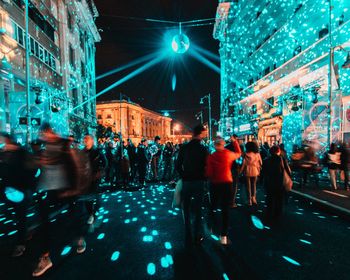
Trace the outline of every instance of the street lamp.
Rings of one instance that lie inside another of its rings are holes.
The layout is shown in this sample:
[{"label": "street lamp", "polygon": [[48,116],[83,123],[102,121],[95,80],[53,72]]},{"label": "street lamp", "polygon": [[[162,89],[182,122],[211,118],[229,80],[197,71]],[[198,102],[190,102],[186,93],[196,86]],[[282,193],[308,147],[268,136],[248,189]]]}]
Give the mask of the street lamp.
[{"label": "street lamp", "polygon": [[209,140],[211,144],[212,138],[212,130],[211,126],[212,128],[211,122],[212,124],[211,111],[211,94],[209,93],[210,94],[206,95],[200,99],[200,104],[204,104],[204,100],[207,99],[208,103],[209,119],[209,124],[208,122],[209,130]]}]

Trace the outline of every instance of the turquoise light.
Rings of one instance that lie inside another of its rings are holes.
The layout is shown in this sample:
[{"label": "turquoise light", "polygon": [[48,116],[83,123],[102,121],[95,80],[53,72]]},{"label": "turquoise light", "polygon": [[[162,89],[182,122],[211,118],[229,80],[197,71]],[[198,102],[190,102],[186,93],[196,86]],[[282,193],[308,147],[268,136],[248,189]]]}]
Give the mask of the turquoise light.
[{"label": "turquoise light", "polygon": [[298,240],[301,242],[309,245],[313,244],[311,242],[306,240],[300,239]]},{"label": "turquoise light", "polygon": [[158,231],[156,230],[152,230],[152,234],[153,236],[157,236],[158,235]]},{"label": "turquoise light", "polygon": [[16,230],[9,232],[8,235],[9,236],[13,235],[18,232],[16,231],[18,230]]},{"label": "turquoise light", "polygon": [[161,260],[161,265],[164,269],[165,268],[169,267],[169,265],[168,261],[166,257],[162,257]]},{"label": "turquoise light", "polygon": [[283,258],[284,259],[288,262],[292,264],[297,266],[301,266],[302,265],[298,262],[286,256],[282,256]]},{"label": "turquoise light", "polygon": [[115,261],[119,258],[120,254],[120,252],[119,251],[115,251],[112,255],[111,257],[111,261]]},{"label": "turquoise light", "polygon": [[65,246],[62,251],[61,254],[61,256],[65,256],[65,255],[69,254],[70,250],[71,252],[72,247],[70,246]]},{"label": "turquoise light", "polygon": [[219,241],[219,238],[216,236],[212,234],[211,237],[212,238],[216,241]]},{"label": "turquoise light", "polygon": [[130,219],[127,219],[123,222],[126,224],[130,223]]},{"label": "turquoise light", "polygon": [[142,227],[140,231],[142,232],[146,232],[147,230],[147,228],[146,227]]},{"label": "turquoise light", "polygon": [[172,256],[168,254],[169,255],[166,255],[167,260],[169,264],[169,265],[173,265],[174,261],[173,263],[173,257]]},{"label": "turquoise light", "polygon": [[182,54],[188,51],[188,50],[190,46],[190,41],[187,35],[186,35],[182,33],[174,36],[171,43],[171,46],[174,52],[178,54]]},{"label": "turquoise light", "polygon": [[143,242],[152,242],[153,240],[153,236],[147,235],[143,237]]},{"label": "turquoise light", "polygon": [[261,220],[256,216],[252,215],[251,218],[253,224],[256,228],[261,230],[264,229],[264,226]]},{"label": "turquoise light", "polygon": [[154,275],[156,272],[156,267],[154,263],[149,263],[147,266],[147,273],[150,275]]},{"label": "turquoise light", "polygon": [[223,279],[225,280],[229,280],[229,278],[226,273],[223,273]]},{"label": "turquoise light", "polygon": [[165,242],[164,247],[165,245],[165,248],[169,250],[172,249],[172,246],[170,242]]},{"label": "turquoise light", "polygon": [[104,235],[106,234],[102,233],[98,235],[97,239],[100,240],[104,238],[106,236]]},{"label": "turquoise light", "polygon": [[35,176],[35,178],[38,178],[41,174],[41,169],[39,168],[36,173]]},{"label": "turquoise light", "polygon": [[12,187],[6,187],[5,190],[5,194],[8,200],[12,202],[17,203],[22,202],[24,198],[24,193]]}]

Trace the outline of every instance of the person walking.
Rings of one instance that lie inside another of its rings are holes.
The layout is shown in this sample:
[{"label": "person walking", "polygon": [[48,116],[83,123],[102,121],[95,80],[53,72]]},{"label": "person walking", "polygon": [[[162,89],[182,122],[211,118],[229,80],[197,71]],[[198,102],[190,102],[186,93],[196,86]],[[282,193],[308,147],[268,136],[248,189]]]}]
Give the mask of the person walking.
[{"label": "person walking", "polygon": [[291,175],[291,171],[287,161],[281,154],[280,146],[272,146],[270,149],[270,155],[263,163],[263,168],[262,172],[264,176],[264,186],[266,194],[266,205],[267,207],[266,212],[267,220],[270,222],[274,222],[278,221],[281,217],[283,211],[283,207],[286,193],[285,189],[283,185],[283,180],[284,172],[285,170],[290,177]]},{"label": "person walking", "polygon": [[222,218],[222,226],[220,236],[220,241],[222,245],[228,245],[229,210],[232,196],[231,191],[232,189],[233,179],[231,170],[233,162],[241,156],[241,151],[238,142],[236,141],[232,143],[233,149],[238,152],[232,152],[225,148],[225,141],[220,138],[215,141],[215,152],[208,156],[206,168],[206,176],[208,177],[210,184],[211,212],[213,231],[216,227],[215,218],[215,211],[221,208]]},{"label": "person walking", "polygon": [[153,176],[153,180],[151,181],[158,182],[159,168],[160,156],[161,158],[162,152],[162,148],[160,142],[161,138],[158,136],[156,136],[153,143],[152,147],[156,152],[152,157],[151,167]]},{"label": "person walking", "polygon": [[[35,277],[43,275],[53,265],[50,258],[52,230],[49,215],[51,210],[50,206],[62,201],[60,194],[65,191],[77,185],[77,167],[74,161],[70,146],[70,141],[62,138],[54,132],[52,128],[48,123],[44,123],[41,128],[42,139],[45,146],[45,148],[40,155],[39,162],[42,172],[42,174],[38,183],[38,191],[40,195],[39,200],[39,215],[42,221],[41,230],[41,255],[32,275]],[[77,252],[83,252],[86,246],[84,241],[77,249]]]},{"label": "person walking", "polygon": [[[231,170],[233,181],[231,188],[230,199],[230,206],[231,208],[235,208],[237,207],[236,200],[237,190],[238,192],[239,176],[240,166],[236,159],[232,165]],[[225,146],[225,148],[234,153],[238,153],[239,152],[241,153],[240,145],[238,143],[238,136],[234,134],[232,134],[230,138],[230,143]]]},{"label": "person walking", "polygon": [[253,204],[257,205],[256,194],[256,189],[257,179],[260,174],[262,164],[262,160],[259,151],[258,145],[254,142],[247,142],[246,147],[246,152],[244,156],[242,165],[240,173],[243,173],[245,177],[248,205],[250,206]]},{"label": "person walking", "polygon": [[326,158],[327,164],[329,171],[331,186],[332,190],[337,190],[337,179],[339,171],[341,167],[341,154],[338,149],[336,144],[332,143],[328,152],[327,153]]},{"label": "person walking", "polygon": [[[206,137],[206,131],[203,125],[198,125],[193,130],[193,135],[192,140],[188,143],[183,145],[180,149],[176,164],[176,168],[182,180],[183,184],[181,192],[182,207],[185,227],[185,244],[187,248],[192,245],[194,240],[198,245],[203,239],[202,216],[202,210],[204,191],[206,183],[205,168],[208,152],[205,146],[200,142]],[[194,209],[194,230],[192,232],[191,215],[190,209]]]},{"label": "person walking", "polygon": [[129,159],[130,167],[131,170],[130,175],[130,176],[132,183],[135,179],[137,171],[137,161],[136,152],[136,148],[131,139],[128,139],[127,146],[127,151]]},{"label": "person walking", "polygon": [[343,143],[341,146],[341,157],[340,155],[341,161],[341,169],[344,175],[344,189],[348,191],[349,191],[349,180],[350,162],[350,155],[349,144],[347,143]]}]

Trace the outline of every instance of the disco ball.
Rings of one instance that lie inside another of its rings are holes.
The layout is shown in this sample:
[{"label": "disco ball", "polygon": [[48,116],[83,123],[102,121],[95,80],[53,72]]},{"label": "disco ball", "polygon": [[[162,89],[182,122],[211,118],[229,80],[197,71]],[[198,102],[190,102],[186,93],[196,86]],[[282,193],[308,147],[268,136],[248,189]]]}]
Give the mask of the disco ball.
[{"label": "disco ball", "polygon": [[188,37],[184,34],[178,34],[173,37],[171,45],[174,52],[179,54],[183,54],[184,53],[189,49],[190,45],[190,41]]}]

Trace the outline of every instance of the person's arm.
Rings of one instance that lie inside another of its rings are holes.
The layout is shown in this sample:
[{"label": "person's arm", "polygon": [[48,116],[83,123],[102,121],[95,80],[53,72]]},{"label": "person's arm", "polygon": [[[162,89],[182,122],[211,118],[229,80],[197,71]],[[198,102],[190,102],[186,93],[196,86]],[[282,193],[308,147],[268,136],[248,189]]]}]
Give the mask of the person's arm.
[{"label": "person's arm", "polygon": [[233,148],[234,152],[231,152],[231,160],[234,161],[241,157],[241,149],[238,143],[238,141],[234,141],[236,142],[233,142]]}]

